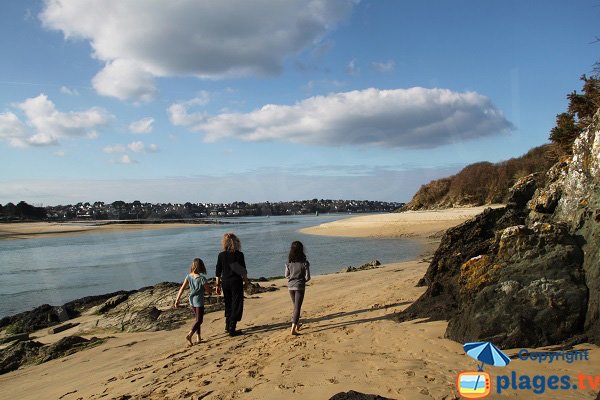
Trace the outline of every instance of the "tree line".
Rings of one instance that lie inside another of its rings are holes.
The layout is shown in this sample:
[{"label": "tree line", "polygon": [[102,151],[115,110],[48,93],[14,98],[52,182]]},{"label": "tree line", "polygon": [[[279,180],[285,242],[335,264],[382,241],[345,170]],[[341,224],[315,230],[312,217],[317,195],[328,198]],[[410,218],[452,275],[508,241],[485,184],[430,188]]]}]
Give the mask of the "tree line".
[{"label": "tree line", "polygon": [[10,202],[5,205],[0,204],[0,216],[3,219],[10,219],[33,220],[44,220],[47,216],[46,209],[42,207],[36,207],[27,203],[24,201],[20,201],[17,205]]}]

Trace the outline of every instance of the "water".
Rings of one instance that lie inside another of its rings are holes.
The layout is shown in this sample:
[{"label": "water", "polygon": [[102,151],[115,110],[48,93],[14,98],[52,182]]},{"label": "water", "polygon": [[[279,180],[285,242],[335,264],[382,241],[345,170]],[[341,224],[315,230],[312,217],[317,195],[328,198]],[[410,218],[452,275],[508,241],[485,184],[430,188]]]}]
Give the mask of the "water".
[{"label": "water", "polygon": [[199,257],[204,260],[210,276],[214,276],[216,260],[222,235],[227,232],[235,232],[241,240],[250,277],[282,276],[290,242],[300,240],[304,243],[313,275],[335,272],[347,265],[358,266],[374,259],[384,262],[398,261],[415,258],[421,250],[416,242],[398,239],[380,240],[317,236],[300,234],[299,229],[347,217],[340,215],[317,216],[244,217],[224,220],[235,224],[136,231],[0,241],[0,317],[28,310],[45,303],[57,305],[85,296],[103,294],[114,291],[136,289],[163,281],[183,281],[193,258]]}]

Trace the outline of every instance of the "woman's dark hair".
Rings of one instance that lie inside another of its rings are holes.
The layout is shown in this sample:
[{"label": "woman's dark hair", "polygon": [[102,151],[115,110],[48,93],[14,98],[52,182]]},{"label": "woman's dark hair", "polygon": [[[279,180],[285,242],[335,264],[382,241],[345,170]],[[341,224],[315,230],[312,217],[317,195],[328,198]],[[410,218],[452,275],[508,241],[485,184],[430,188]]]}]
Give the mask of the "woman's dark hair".
[{"label": "woman's dark hair", "polygon": [[288,262],[292,263],[293,262],[306,262],[307,260],[306,256],[304,252],[304,248],[303,244],[299,241],[295,241],[293,242],[292,242],[288,258]]}]

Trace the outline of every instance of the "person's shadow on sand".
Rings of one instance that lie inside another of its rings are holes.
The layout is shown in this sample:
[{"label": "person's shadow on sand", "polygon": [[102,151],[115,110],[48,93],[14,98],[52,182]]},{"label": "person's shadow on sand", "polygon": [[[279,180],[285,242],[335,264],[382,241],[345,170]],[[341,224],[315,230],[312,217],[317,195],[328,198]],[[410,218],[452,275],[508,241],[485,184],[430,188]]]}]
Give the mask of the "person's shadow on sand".
[{"label": "person's shadow on sand", "polygon": [[[348,317],[365,313],[372,312],[384,309],[407,305],[413,303],[408,301],[397,303],[384,305],[362,309],[345,312],[338,312],[318,317],[303,319],[303,323],[306,329],[308,324],[311,324],[326,321],[332,321],[339,318]],[[321,325],[309,330],[311,333],[348,326],[353,325],[388,319],[390,318],[389,313],[381,316],[340,322],[334,322],[327,324]],[[244,333],[248,334],[268,332],[283,329],[289,327],[289,321],[285,322],[252,326],[244,329]]]}]

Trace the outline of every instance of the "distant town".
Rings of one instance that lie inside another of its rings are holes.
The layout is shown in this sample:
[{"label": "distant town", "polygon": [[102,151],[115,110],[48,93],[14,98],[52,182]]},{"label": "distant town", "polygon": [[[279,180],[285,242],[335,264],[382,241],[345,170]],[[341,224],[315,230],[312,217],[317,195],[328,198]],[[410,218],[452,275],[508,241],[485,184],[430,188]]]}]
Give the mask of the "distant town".
[{"label": "distant town", "polygon": [[110,203],[100,202],[40,207],[31,205],[23,201],[17,204],[9,203],[0,206],[0,221],[40,220],[57,221],[102,220],[173,220],[204,219],[222,217],[295,215],[339,213],[358,213],[391,212],[403,206],[405,203],[359,200],[335,200],[313,199],[299,201],[248,203],[244,202],[222,203],[143,203],[139,201],[128,202],[118,201]]}]

